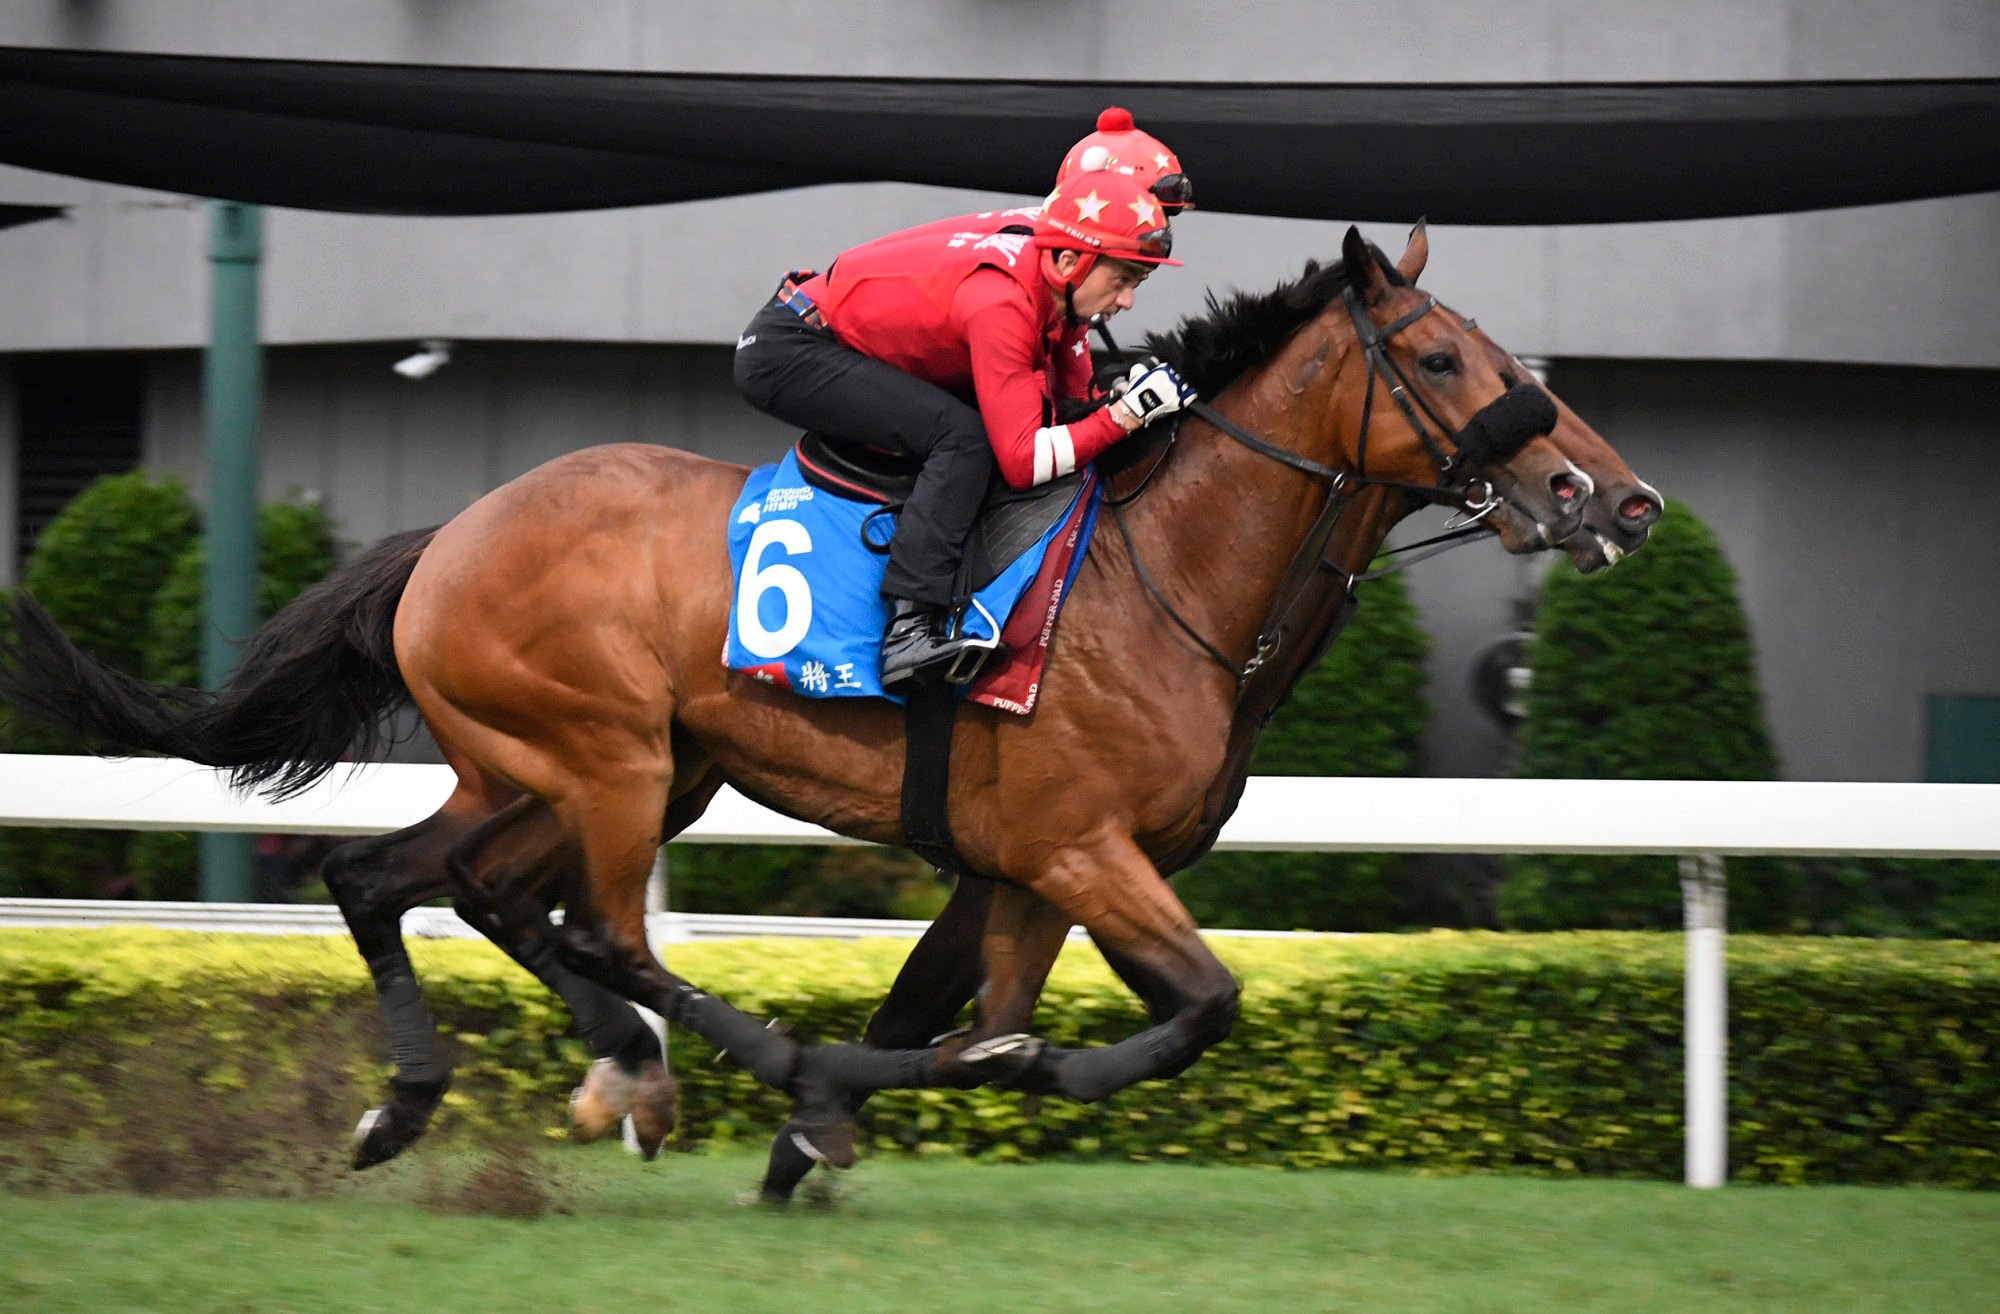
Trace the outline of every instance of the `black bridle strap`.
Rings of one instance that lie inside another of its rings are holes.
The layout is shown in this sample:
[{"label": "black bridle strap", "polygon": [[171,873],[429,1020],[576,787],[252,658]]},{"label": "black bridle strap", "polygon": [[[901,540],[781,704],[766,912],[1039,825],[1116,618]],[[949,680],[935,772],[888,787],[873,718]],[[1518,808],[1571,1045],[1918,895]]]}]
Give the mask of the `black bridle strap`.
[{"label": "black bridle strap", "polygon": [[1349,478],[1349,473],[1337,467],[1315,461],[1260,439],[1224,416],[1205,402],[1196,399],[1187,408],[1191,413],[1251,450],[1287,466],[1318,477],[1338,482]]},{"label": "black bridle strap", "polygon": [[1382,557],[1398,557],[1404,554],[1415,554],[1384,566],[1356,574],[1351,577],[1353,583],[1369,582],[1402,572],[1417,564],[1452,550],[1468,546],[1472,540],[1486,532],[1482,527],[1474,524],[1378,554]]},{"label": "black bridle strap", "polygon": [[1389,383],[1391,396],[1439,469],[1442,483],[1448,483],[1457,466],[1457,459],[1446,451],[1440,437],[1450,432],[1448,426],[1438,417],[1422,393],[1418,391],[1387,351],[1386,342],[1439,307],[1436,298],[1427,296],[1423,303],[1386,326],[1378,327],[1369,316],[1358,292],[1351,287],[1343,290],[1343,300],[1363,349],[1369,370],[1364,401],[1364,420],[1360,445],[1360,465],[1365,474],[1365,449],[1368,413],[1372,405],[1375,379],[1378,373]]}]

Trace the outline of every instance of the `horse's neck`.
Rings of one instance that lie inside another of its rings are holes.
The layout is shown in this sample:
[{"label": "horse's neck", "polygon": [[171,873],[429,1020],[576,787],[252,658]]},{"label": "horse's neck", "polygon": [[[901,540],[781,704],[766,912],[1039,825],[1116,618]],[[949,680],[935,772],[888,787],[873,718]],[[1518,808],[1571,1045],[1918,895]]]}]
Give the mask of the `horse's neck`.
[{"label": "horse's neck", "polygon": [[[1153,487],[1132,506],[1132,529],[1145,565],[1180,613],[1202,636],[1239,662],[1249,658],[1268,610],[1299,547],[1325,503],[1328,483],[1246,448],[1198,419],[1189,418],[1189,428]],[[1322,463],[1351,469],[1342,444],[1325,442],[1323,436],[1358,426],[1359,388],[1341,386],[1343,373],[1361,365],[1352,334],[1318,323],[1297,335],[1276,357],[1247,374],[1212,402],[1219,413],[1260,438]],[[1334,560],[1350,573],[1364,568],[1403,511],[1402,498],[1371,496],[1364,490],[1345,513],[1329,544]]]}]

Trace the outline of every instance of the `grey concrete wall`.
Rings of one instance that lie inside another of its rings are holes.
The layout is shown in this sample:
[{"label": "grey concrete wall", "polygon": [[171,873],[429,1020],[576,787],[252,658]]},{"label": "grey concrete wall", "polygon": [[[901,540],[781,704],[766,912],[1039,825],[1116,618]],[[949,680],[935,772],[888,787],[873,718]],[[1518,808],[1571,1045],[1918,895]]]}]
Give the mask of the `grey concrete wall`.
[{"label": "grey concrete wall", "polygon": [[[1738,575],[1783,773],[1793,779],[1919,780],[1922,771],[1925,693],[2000,693],[2000,540],[1993,527],[1987,478],[2000,407],[2000,375],[1970,372],[1571,361],[1558,366],[1550,383],[1670,497],[1686,503],[1716,534]],[[1545,567],[1482,546],[1414,570],[1407,578],[1435,645],[1430,686],[1438,711],[1429,743],[1430,768],[1437,774],[1489,774],[1504,759],[1507,738],[1473,706],[1469,669],[1480,648],[1509,628],[1514,599],[1533,595]]]},{"label": "grey concrete wall", "polygon": [[1416,0],[1396,6],[1363,6],[1314,0],[1255,0],[1231,7],[1185,0],[746,0],[724,5],[688,0],[477,0],[8,0],[0,35],[5,43],[251,56],[623,69],[890,75],[1344,81],[1721,79],[1988,76],[2000,61],[2000,16],[1986,0],[1686,0],[1667,7],[1648,0]]},{"label": "grey concrete wall", "polygon": [[[988,0],[885,0],[709,5],[603,0],[583,22],[567,0],[273,4],[265,0],[18,0],[0,9],[0,42],[231,54],[614,68],[1067,77],[1144,76],[1342,81],[1974,76],[2000,73],[2000,7],[1987,0],[1918,0],[1898,5],[1818,0],[1706,0],[1677,6],[1561,0],[1508,4],[1426,3],[1358,11],[1310,0],[1221,8],[1185,0],[1090,4]],[[1433,288],[1488,322],[1519,352],[1549,356],[1840,361],[2000,368],[2000,198],[1988,196],[1799,216],[1610,227],[1437,231]],[[265,331],[276,344],[453,338],[726,343],[783,269],[827,260],[845,246],[919,220],[1024,198],[877,184],[585,215],[420,221],[280,212],[270,215]],[[0,233],[0,350],[194,346],[205,336],[201,212],[185,199],[0,168],[0,201],[75,204],[72,219]],[[1339,225],[1195,213],[1182,221],[1180,247],[1191,264],[1149,286],[1136,323],[1158,327],[1199,304],[1203,288],[1269,284],[1338,249]],[[1397,224],[1369,229],[1385,245],[1401,244]]]},{"label": "grey concrete wall", "polygon": [[[790,439],[786,429],[744,405],[733,390],[727,349],[471,344],[431,378],[411,383],[389,369],[401,352],[380,347],[276,350],[268,354],[261,491],[267,500],[302,493],[324,501],[347,541],[364,545],[390,532],[445,521],[492,488],[565,451],[607,442],[656,442],[729,460],[758,463],[777,459]],[[199,356],[185,352],[161,354],[149,367],[146,455],[148,466],[181,471],[198,493],[206,481]]]}]

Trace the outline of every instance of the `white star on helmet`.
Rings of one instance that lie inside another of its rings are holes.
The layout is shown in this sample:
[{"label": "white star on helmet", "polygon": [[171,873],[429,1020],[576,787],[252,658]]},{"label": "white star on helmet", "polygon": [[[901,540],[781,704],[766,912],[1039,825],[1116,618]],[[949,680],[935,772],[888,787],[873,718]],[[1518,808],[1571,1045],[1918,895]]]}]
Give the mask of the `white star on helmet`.
[{"label": "white star on helmet", "polygon": [[1154,205],[1143,197],[1127,203],[1134,213],[1139,224],[1143,226],[1152,225],[1155,221],[1157,212]]},{"label": "white star on helmet", "polygon": [[1167,170],[1171,163],[1171,157],[1165,153],[1158,153],[1155,157],[1157,167],[1163,172]]},{"label": "white star on helmet", "polygon": [[1090,222],[1099,222],[1102,210],[1109,202],[1099,197],[1094,189],[1089,194],[1076,201],[1079,220]]}]

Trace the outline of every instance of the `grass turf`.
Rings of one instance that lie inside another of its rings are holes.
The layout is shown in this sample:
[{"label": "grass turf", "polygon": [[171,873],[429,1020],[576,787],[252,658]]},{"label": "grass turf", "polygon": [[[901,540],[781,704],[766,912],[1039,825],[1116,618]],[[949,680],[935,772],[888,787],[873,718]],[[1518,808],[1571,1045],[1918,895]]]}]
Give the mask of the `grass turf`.
[{"label": "grass turf", "polygon": [[1919,1189],[1735,1188],[1706,1193],[1656,1183],[1479,1177],[1445,1178],[1158,1165],[985,1166],[958,1162],[870,1161],[838,1181],[832,1207],[731,1208],[761,1164],[741,1154],[675,1155],[647,1167],[603,1146],[535,1157],[536,1196],[554,1207],[534,1220],[444,1213],[438,1202],[478,1194],[474,1161],[433,1152],[304,1198],[163,1199],[111,1193],[16,1192],[0,1199],[0,1308],[9,1311],[480,1311],[938,1311],[1244,1310],[1606,1311],[1989,1311],[2000,1288],[2000,1195]]}]

